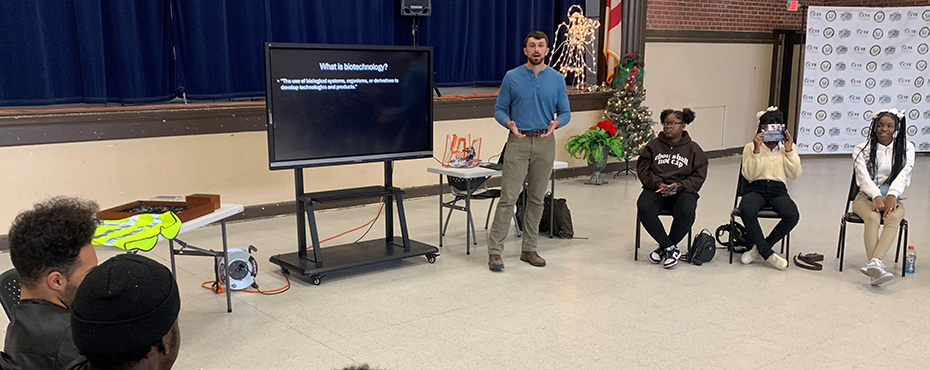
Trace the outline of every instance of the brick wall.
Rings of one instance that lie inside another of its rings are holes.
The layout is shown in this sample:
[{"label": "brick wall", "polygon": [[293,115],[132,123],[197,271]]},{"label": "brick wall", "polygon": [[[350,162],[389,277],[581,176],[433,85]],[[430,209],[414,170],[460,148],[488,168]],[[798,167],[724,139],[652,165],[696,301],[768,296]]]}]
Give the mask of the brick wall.
[{"label": "brick wall", "polygon": [[[770,32],[774,29],[803,29],[805,20],[801,12],[790,12],[786,10],[786,0],[648,0],[647,28],[661,30],[695,30],[720,31]],[[929,0],[808,0],[801,3],[810,6],[867,6],[874,7],[927,5]]]}]

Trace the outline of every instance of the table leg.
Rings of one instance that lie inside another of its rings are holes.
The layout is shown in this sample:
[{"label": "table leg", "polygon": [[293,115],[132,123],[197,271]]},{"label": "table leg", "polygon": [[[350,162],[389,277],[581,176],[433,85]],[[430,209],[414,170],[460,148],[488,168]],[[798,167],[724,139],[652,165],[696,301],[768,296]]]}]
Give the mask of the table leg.
[{"label": "table leg", "polygon": [[227,312],[230,313],[232,312],[231,301],[231,290],[229,280],[229,259],[227,242],[226,221],[222,219],[221,223],[222,241],[223,245],[224,263],[225,272],[224,277],[225,289],[227,304]]},{"label": "table leg", "polygon": [[471,235],[470,200],[472,192],[470,185],[470,179],[466,179],[466,199],[465,197],[466,205],[466,242],[467,244],[466,255],[470,255]]},{"label": "table leg", "polygon": [[443,197],[444,193],[443,184],[443,175],[439,173],[439,247],[443,246]]},{"label": "table leg", "polygon": [[175,254],[174,243],[172,239],[169,239],[169,251],[171,266],[172,273],[174,276],[176,280],[177,278],[176,269],[175,258]]}]

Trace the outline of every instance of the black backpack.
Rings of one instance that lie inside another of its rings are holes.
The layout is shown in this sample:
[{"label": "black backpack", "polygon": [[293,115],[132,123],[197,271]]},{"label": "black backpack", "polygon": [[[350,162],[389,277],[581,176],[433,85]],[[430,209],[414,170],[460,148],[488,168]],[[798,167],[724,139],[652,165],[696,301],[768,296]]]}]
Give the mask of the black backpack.
[{"label": "black backpack", "polygon": [[[733,241],[733,252],[738,253],[742,253],[748,250],[751,244],[752,244],[749,238],[748,233],[744,226],[739,223],[734,221],[733,226],[733,233],[732,237]],[[728,246],[729,238],[724,238],[724,235],[730,233],[730,224],[723,224],[716,229],[715,233],[717,242],[724,246]]]},{"label": "black backpack", "polygon": [[544,211],[540,221],[539,229],[540,233],[549,232],[550,220],[550,210],[552,210],[552,215],[554,219],[554,228],[553,235],[560,238],[569,239],[573,238],[574,234],[572,220],[570,211],[567,205],[566,199],[562,198],[553,200],[551,193],[547,193],[544,199]]},{"label": "black backpack", "polygon": [[680,259],[696,265],[701,265],[704,263],[709,262],[714,258],[716,250],[716,244],[714,238],[707,229],[703,229],[696,238],[695,237],[689,249],[687,254],[683,255]]}]

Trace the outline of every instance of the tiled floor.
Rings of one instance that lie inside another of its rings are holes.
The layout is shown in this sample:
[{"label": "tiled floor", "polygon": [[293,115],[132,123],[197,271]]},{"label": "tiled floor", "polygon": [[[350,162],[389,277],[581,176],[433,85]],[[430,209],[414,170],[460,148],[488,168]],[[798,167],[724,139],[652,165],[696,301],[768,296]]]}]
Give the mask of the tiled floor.
[{"label": "tiled floor", "polygon": [[[174,369],[333,369],[361,362],[385,369],[830,369],[926,368],[930,359],[930,252],[927,248],[930,187],[930,158],[920,157],[907,197],[910,243],[919,250],[918,273],[874,289],[857,270],[865,262],[860,226],[850,225],[846,271],[839,274],[834,258],[840,217],[851,172],[849,158],[804,158],[804,175],[789,187],[803,215],[792,239],[792,252],[818,252],[825,255],[824,271],[812,272],[792,266],[782,273],[763,264],[727,265],[725,252],[705,266],[680,265],[669,272],[644,260],[633,262],[634,211],[640,185],[634,177],[620,177],[601,187],[586,186],[580,178],[558,181],[558,196],[568,198],[577,236],[586,238],[542,240],[539,253],[549,261],[546,268],[535,268],[519,261],[519,240],[512,236],[505,250],[505,273],[488,272],[484,229],[471,256],[465,255],[464,216],[455,214],[442,254],[434,265],[417,258],[328,275],[319,287],[295,280],[287,293],[274,296],[234,293],[234,313],[225,313],[225,298],[200,288],[200,283],[212,278],[210,259],[187,257],[178,258],[182,302],[182,352]],[[283,279],[268,257],[296,249],[295,222],[293,216],[228,225],[231,246],[256,245],[261,271],[258,280],[265,290],[282,285]],[[726,222],[732,204],[739,161],[736,157],[713,160],[701,196],[695,230],[712,229]],[[413,239],[437,243],[437,197],[407,201],[408,218]],[[366,223],[377,211],[372,206],[319,214],[323,237]],[[219,227],[209,227],[184,235],[187,243],[219,249]],[[166,246],[160,246],[149,255],[167,264]],[[476,202],[476,224],[484,220],[487,203]],[[9,255],[2,255],[0,268],[10,268]],[[353,234],[333,242],[346,244],[359,236]],[[98,248],[101,260],[117,252]],[[644,252],[655,247],[644,233]],[[375,237],[384,230],[378,225],[368,237]]]}]

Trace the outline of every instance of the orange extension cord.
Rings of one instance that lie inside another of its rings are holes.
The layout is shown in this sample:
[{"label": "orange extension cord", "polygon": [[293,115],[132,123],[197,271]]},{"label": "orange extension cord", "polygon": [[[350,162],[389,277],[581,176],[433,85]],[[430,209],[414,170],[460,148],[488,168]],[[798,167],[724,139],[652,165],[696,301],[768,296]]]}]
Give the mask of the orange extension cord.
[{"label": "orange extension cord", "polygon": [[[320,241],[320,244],[345,235],[352,232],[359,230],[372,224],[379,218],[382,211],[384,198],[382,197],[379,201],[379,206],[378,211],[375,217],[366,223],[360,226]],[[282,274],[286,281],[286,285],[280,288],[267,291],[245,289],[239,291],[249,293],[274,294],[288,290],[290,286],[290,282],[288,276],[282,272]],[[217,294],[221,294],[225,292],[220,284],[213,280],[207,281],[201,284],[202,288],[210,290]],[[312,245],[306,248],[311,249]]]}]

